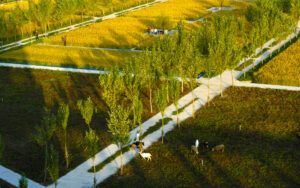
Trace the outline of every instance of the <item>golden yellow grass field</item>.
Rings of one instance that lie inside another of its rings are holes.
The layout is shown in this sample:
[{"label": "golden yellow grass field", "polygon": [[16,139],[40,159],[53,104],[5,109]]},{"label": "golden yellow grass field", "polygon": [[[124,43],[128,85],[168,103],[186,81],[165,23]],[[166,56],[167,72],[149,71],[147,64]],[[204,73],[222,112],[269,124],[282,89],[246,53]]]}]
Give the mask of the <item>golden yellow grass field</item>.
[{"label": "golden yellow grass field", "polygon": [[[212,14],[205,9],[214,6],[218,6],[217,0],[170,0],[170,1],[137,11],[128,14],[111,20],[106,20],[102,22],[94,24],[85,28],[78,29],[65,34],[51,37],[44,40],[44,44],[62,44],[62,37],[66,34],[69,45],[78,46],[91,46],[96,47],[119,48],[128,48],[137,47],[139,48],[149,46],[155,37],[146,35],[144,34],[149,26],[153,26],[156,19],[160,16],[169,16],[174,28],[179,20],[195,20]],[[229,3],[229,1],[225,1],[225,6],[233,6],[239,8],[244,7],[250,3],[240,2],[235,2]],[[195,28],[199,22],[190,25],[186,24],[189,27]]]},{"label": "golden yellow grass field", "polygon": [[35,45],[31,45],[17,50],[9,51],[0,55],[1,60],[17,62],[22,62],[27,63],[44,65],[65,66],[71,66],[81,68],[85,67],[94,68],[107,68],[117,64],[121,66],[126,60],[126,59],[135,55],[135,53],[129,52],[124,52],[108,51],[98,50],[84,49],[68,48],[52,47]]},{"label": "golden yellow grass field", "polygon": [[265,65],[256,72],[254,73],[254,77],[255,81],[262,83],[274,84],[281,85],[300,86],[300,41],[299,39],[284,51],[275,57],[271,60]]},{"label": "golden yellow grass field", "polygon": [[11,9],[16,8],[14,7],[18,4],[21,8],[28,8],[28,2],[26,1],[21,1],[23,2],[18,2],[5,5],[0,6],[0,11],[7,11]]},{"label": "golden yellow grass field", "polygon": [[[128,14],[127,16],[134,17],[143,18],[147,17],[156,18],[162,15],[166,15],[172,18],[172,19],[183,20],[195,20],[205,16],[211,13],[211,12],[206,11],[206,9],[216,6],[220,6],[217,0],[170,0],[166,2],[149,8],[134,12]],[[234,7],[239,9],[249,4],[249,2],[245,2],[231,1],[225,0],[225,2],[223,6],[227,6]]]},{"label": "golden yellow grass field", "polygon": [[[172,27],[175,28],[176,24],[180,19],[187,20],[195,20],[206,16],[215,15],[210,12],[206,11],[206,9],[214,6],[218,6],[217,0],[170,0],[170,1],[124,15],[110,20],[106,20],[95,24],[66,33],[55,36],[52,36],[43,40],[43,44],[50,44],[63,45],[62,37],[67,36],[67,45],[74,46],[99,47],[110,48],[128,49],[133,47],[142,48],[150,45],[159,38],[156,36],[144,35],[149,26],[153,26],[158,16],[169,16],[172,23]],[[124,63],[124,59],[132,55],[132,53],[124,52],[103,52],[99,51],[95,52],[91,50],[85,50],[51,47],[32,46],[21,49],[0,54],[1,59],[17,61],[48,64],[54,65],[71,64],[69,63],[75,64],[79,67],[83,67],[88,66],[93,67],[106,67],[116,63]],[[240,8],[246,6],[247,2],[233,2],[225,1],[225,6],[232,6]],[[200,22],[190,24],[186,24],[187,28],[191,28],[195,29]]]},{"label": "golden yellow grass field", "polygon": [[114,48],[127,49],[129,48],[147,46],[153,40],[154,36],[147,35],[143,34],[147,31],[147,23],[154,21],[150,19],[140,19],[128,17],[118,17],[113,19],[105,21],[86,27],[69,32],[68,33],[50,37],[44,40],[43,43],[48,44],[62,44],[62,37],[66,35],[68,43],[68,45],[77,46],[86,46],[99,47]]}]

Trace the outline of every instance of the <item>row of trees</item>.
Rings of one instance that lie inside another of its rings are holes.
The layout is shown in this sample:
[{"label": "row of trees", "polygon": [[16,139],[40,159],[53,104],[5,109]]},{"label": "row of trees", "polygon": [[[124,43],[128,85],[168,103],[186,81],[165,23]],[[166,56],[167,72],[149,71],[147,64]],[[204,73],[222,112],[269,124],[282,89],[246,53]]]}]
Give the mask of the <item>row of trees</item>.
[{"label": "row of trees", "polygon": [[[143,134],[142,123],[142,113],[146,103],[142,103],[142,94],[147,93],[150,111],[154,113],[154,105],[160,112],[162,116],[162,144],[164,137],[164,116],[167,105],[173,102],[176,106],[178,126],[180,121],[178,115],[178,102],[180,94],[186,85],[192,91],[193,101],[193,116],[195,111],[195,96],[194,89],[197,85],[197,77],[200,72],[204,71],[209,79],[219,73],[222,80],[222,73],[227,69],[233,70],[241,58],[253,54],[256,48],[261,46],[268,40],[272,38],[281,39],[295,29],[295,14],[285,12],[279,3],[268,0],[260,0],[253,6],[248,7],[246,17],[237,18],[221,15],[204,22],[197,31],[185,31],[183,22],[179,22],[177,28],[178,34],[171,36],[166,36],[149,49],[127,62],[121,71],[117,66],[99,76],[100,86],[103,90],[102,97],[108,108],[108,116],[107,121],[108,131],[112,133],[113,140],[118,146],[121,151],[121,174],[123,173],[122,154],[122,149],[130,143],[130,129],[140,126],[140,133]],[[69,109],[67,105],[61,105],[56,116],[47,111],[41,125],[36,128],[35,140],[45,151],[45,178],[47,170],[55,183],[58,177],[58,154],[51,145],[48,153],[49,144],[58,124],[64,130],[65,140],[65,161],[68,168],[70,161],[67,145],[67,125],[69,114]],[[93,101],[89,98],[84,101],[78,101],[77,105],[87,126],[86,137],[86,144],[89,155],[92,159],[95,173],[95,155],[98,151],[99,138],[90,125],[95,109]],[[209,102],[209,81],[207,98]],[[96,179],[94,175],[94,182],[96,185]],[[220,88],[222,92],[222,81]]]},{"label": "row of trees", "polygon": [[[99,4],[102,4],[107,7],[110,7],[111,11],[113,11],[113,0],[49,0],[41,0],[37,1],[33,0],[28,0],[28,8],[23,8],[18,4],[12,9],[6,12],[1,10],[0,15],[0,40],[4,41],[9,39],[13,37],[16,41],[18,36],[23,38],[24,34],[32,35],[36,29],[45,32],[53,27],[61,26],[68,23],[71,25],[74,20],[74,15],[80,15],[82,21],[85,16],[93,16],[99,12]],[[122,4],[126,4],[126,0],[122,0]],[[101,9],[103,14],[105,14],[105,9]]]},{"label": "row of trees", "polygon": [[[272,38],[281,39],[294,30],[296,18],[284,12],[277,2],[272,2],[268,0],[259,0],[255,5],[248,8],[246,17],[236,18],[228,16],[218,16],[210,21],[204,22],[199,30],[195,32],[185,32],[183,22],[178,23],[178,35],[165,37],[161,40],[149,50],[127,62],[122,71],[116,67],[113,68],[105,74],[99,76],[100,85],[103,89],[103,97],[109,109],[108,127],[115,136],[117,131],[125,130],[128,132],[130,113],[133,118],[133,129],[138,121],[142,133],[142,126],[138,120],[140,120],[142,110],[141,95],[142,92],[148,92],[149,102],[149,107],[152,113],[153,107],[153,101],[163,117],[168,103],[172,101],[175,105],[178,113],[178,101],[181,90],[182,93],[184,84],[191,89],[193,98],[193,115],[194,113],[194,103],[195,95],[193,90],[197,85],[196,77],[201,71],[205,71],[207,77],[209,78],[220,73],[221,83],[220,88],[222,96],[222,73],[227,69],[233,70],[243,56],[248,56],[254,53],[256,48],[261,46],[268,40]],[[121,139],[114,139],[121,149],[127,142],[128,135],[124,134],[123,138],[126,142]],[[163,143],[164,131],[162,125],[162,141]],[[181,89],[178,79],[179,75],[181,79]],[[260,15],[260,19],[256,18],[258,11]],[[234,79],[232,73],[232,83],[234,86]],[[208,89],[208,102],[210,97]],[[178,124],[179,126],[179,119],[177,116]],[[152,98],[154,92],[154,101]]]}]

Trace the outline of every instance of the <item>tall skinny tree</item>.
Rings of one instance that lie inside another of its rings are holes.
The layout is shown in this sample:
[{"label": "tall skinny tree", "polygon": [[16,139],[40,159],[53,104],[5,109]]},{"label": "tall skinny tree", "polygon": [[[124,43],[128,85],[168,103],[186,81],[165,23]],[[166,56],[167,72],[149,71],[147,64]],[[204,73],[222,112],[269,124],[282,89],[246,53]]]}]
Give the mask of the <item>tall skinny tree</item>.
[{"label": "tall skinny tree", "polygon": [[161,89],[156,90],[155,94],[154,98],[155,96],[155,103],[157,107],[161,113],[162,119],[162,142],[163,144],[164,132],[164,118],[165,110],[168,104],[167,101],[167,90],[166,86],[163,85]]},{"label": "tall skinny tree", "polygon": [[90,125],[94,111],[94,105],[91,99],[91,97],[88,97],[86,101],[82,101],[82,100],[77,101],[77,105],[79,110],[80,110],[82,116],[85,121],[85,122],[88,126],[89,130],[90,129]]},{"label": "tall skinny tree", "polygon": [[121,154],[121,175],[123,175],[123,158],[122,149],[130,143],[130,131],[129,133],[130,125],[131,121],[129,120],[130,110],[120,105],[113,109],[109,113],[109,119],[107,119],[109,132],[113,133],[112,134],[113,140],[115,144],[119,147]]},{"label": "tall skinny tree", "polygon": [[59,125],[63,128],[64,134],[64,146],[65,154],[66,166],[68,169],[70,161],[69,156],[67,145],[67,129],[69,114],[69,106],[65,104],[62,104],[59,106],[57,118],[58,120],[58,125]]},{"label": "tall skinny tree", "polygon": [[48,147],[48,143],[51,139],[55,130],[56,130],[56,117],[53,115],[49,113],[51,112],[47,109],[45,109],[46,113],[44,117],[43,118],[41,125],[35,127],[36,131],[36,133],[33,137],[34,139],[41,148],[45,147],[45,155],[44,174],[44,182],[46,182],[47,170],[47,165]]},{"label": "tall skinny tree", "polygon": [[177,120],[177,124],[180,129],[180,123],[179,119],[178,108],[180,93],[180,82],[176,79],[173,78],[170,82],[170,95],[173,102],[176,108]]},{"label": "tall skinny tree", "polygon": [[58,152],[55,151],[53,147],[53,145],[51,145],[50,151],[47,157],[48,165],[48,167],[47,168],[52,181],[54,182],[55,188],[57,187],[57,182],[58,184],[57,180],[59,177],[59,156]]},{"label": "tall skinny tree", "polygon": [[135,109],[134,120],[135,118],[135,120],[138,124],[140,128],[140,134],[142,134],[142,119],[143,105],[141,99],[140,101],[138,97],[135,97],[134,101],[134,105],[133,105]]},{"label": "tall skinny tree", "polygon": [[90,129],[88,130],[90,131],[86,131],[86,140],[85,144],[87,147],[88,153],[91,158],[93,162],[94,176],[94,188],[96,188],[96,173],[95,160],[95,156],[99,150],[99,139],[94,130]]}]

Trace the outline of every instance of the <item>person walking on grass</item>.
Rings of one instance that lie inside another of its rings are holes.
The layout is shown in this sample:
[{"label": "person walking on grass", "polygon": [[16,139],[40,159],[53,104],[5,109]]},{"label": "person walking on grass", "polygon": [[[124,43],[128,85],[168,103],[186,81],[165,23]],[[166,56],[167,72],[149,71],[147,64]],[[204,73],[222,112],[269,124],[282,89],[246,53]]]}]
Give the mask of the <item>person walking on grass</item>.
[{"label": "person walking on grass", "polygon": [[39,34],[37,29],[36,28],[35,33],[36,40],[39,40]]},{"label": "person walking on grass", "polygon": [[66,46],[66,42],[67,38],[66,40],[66,35],[63,37],[62,38],[64,45],[65,46]]}]

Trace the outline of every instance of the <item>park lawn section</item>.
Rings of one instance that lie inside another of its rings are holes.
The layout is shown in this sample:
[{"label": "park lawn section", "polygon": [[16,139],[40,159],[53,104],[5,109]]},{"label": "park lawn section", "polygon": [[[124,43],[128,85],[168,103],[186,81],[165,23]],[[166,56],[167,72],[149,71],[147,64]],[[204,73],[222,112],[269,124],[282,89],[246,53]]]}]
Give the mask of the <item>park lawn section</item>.
[{"label": "park lawn section", "polygon": [[10,3],[12,4],[2,5],[2,7],[0,2],[0,11],[8,11],[16,7],[17,3],[21,8],[28,9],[28,2],[26,1],[20,1],[22,2]]},{"label": "park lawn section", "polygon": [[[299,146],[300,140],[295,136],[295,132],[300,130],[300,105],[300,92],[296,92],[277,90],[268,90],[252,88],[229,88],[224,93],[225,97],[216,97],[211,104],[200,109],[196,114],[195,119],[190,118],[181,124],[181,129],[176,129],[166,134],[164,144],[157,142],[145,151],[152,154],[152,162],[147,162],[137,157],[124,167],[124,176],[113,176],[98,186],[101,187],[222,187],[297,187],[300,183],[300,157]],[[199,157],[190,151],[190,146],[194,144],[196,139],[205,140],[212,144],[225,144],[225,153],[214,153],[205,151],[199,148]],[[201,165],[201,159],[204,159],[204,166]],[[238,130],[241,124],[241,131]]]},{"label": "park lawn section", "polygon": [[88,68],[109,68],[115,65],[122,66],[125,61],[131,57],[132,57],[137,53],[129,52],[107,51],[102,50],[84,49],[76,48],[43,46],[37,45],[33,45],[13,50],[0,54],[0,59],[4,61],[11,62],[18,62],[34,64],[43,65],[63,66],[67,67]]},{"label": "park lawn section", "polygon": [[[108,20],[75,30],[71,31],[67,33],[54,36],[44,39],[43,44],[50,44],[63,45],[62,38],[65,35],[67,38],[68,45],[75,46],[102,47],[107,48],[130,49],[135,47],[139,48],[149,46],[154,42],[157,37],[150,35],[146,35],[147,29],[150,23],[154,22],[154,19],[140,19],[128,17],[119,17],[112,19]],[[176,27],[176,21],[172,24]]]},{"label": "park lawn section", "polygon": [[[170,1],[152,6],[147,8],[129,13],[120,17],[94,24],[87,27],[78,29],[67,33],[54,36],[48,38],[43,41],[46,44],[62,44],[62,37],[67,35],[68,45],[77,46],[87,46],[111,48],[124,48],[126,49],[135,47],[139,48],[148,47],[159,37],[152,37],[154,36],[145,35],[148,27],[155,28],[155,23],[158,17],[162,16],[166,16],[170,17],[171,27],[166,29],[174,29],[180,20],[196,20],[206,15],[210,15],[212,13],[205,10],[208,8],[219,5],[216,0],[210,1],[186,0],[182,1],[178,0],[170,0]],[[234,6],[239,9],[245,7],[250,3],[240,2],[225,4],[229,6]]]},{"label": "park lawn section", "polygon": [[298,39],[295,43],[290,46],[285,50],[273,58],[256,72],[253,73],[254,82],[268,84],[283,85],[296,86],[300,86],[300,40]]},{"label": "park lawn section", "polygon": [[[218,0],[170,0],[167,2],[150,7],[139,11],[129,13],[127,16],[131,17],[146,18],[155,18],[159,17],[163,15],[169,16],[171,19],[175,19],[179,21],[182,20],[196,20],[202,17],[204,17],[211,14],[211,12],[210,11],[206,11],[207,9],[212,7],[219,6]],[[238,9],[243,8],[244,8],[251,3],[247,2],[225,1],[224,5],[222,6],[226,7],[226,6],[238,8]]]},{"label": "park lawn section", "polygon": [[[33,140],[33,134],[35,134],[35,127],[40,125],[43,115],[44,107],[50,108],[52,112],[56,114],[58,108],[58,104],[62,102],[69,104],[70,108],[70,114],[67,131],[67,141],[69,153],[71,157],[70,169],[65,169],[64,150],[64,135],[61,127],[55,132],[51,143],[59,154],[60,177],[83,162],[88,159],[88,155],[83,146],[85,133],[88,129],[76,105],[77,101],[81,99],[85,99],[90,96],[97,107],[91,122],[91,128],[95,129],[100,140],[99,144],[100,150],[112,143],[111,135],[108,131],[106,123],[107,113],[107,108],[101,97],[102,90],[99,85],[98,79],[98,75],[70,73],[66,72],[39,70],[23,69],[0,68],[0,133],[5,145],[1,165],[22,174],[23,172],[29,178],[38,182],[43,182],[44,150],[39,147]],[[153,108],[154,112],[150,114],[149,100],[147,91],[142,91],[140,97],[144,107],[142,117],[143,121],[147,120],[158,112],[158,111],[153,103]],[[180,95],[184,95],[189,91],[185,87],[185,92]],[[50,183],[49,175],[46,183]]]}]

